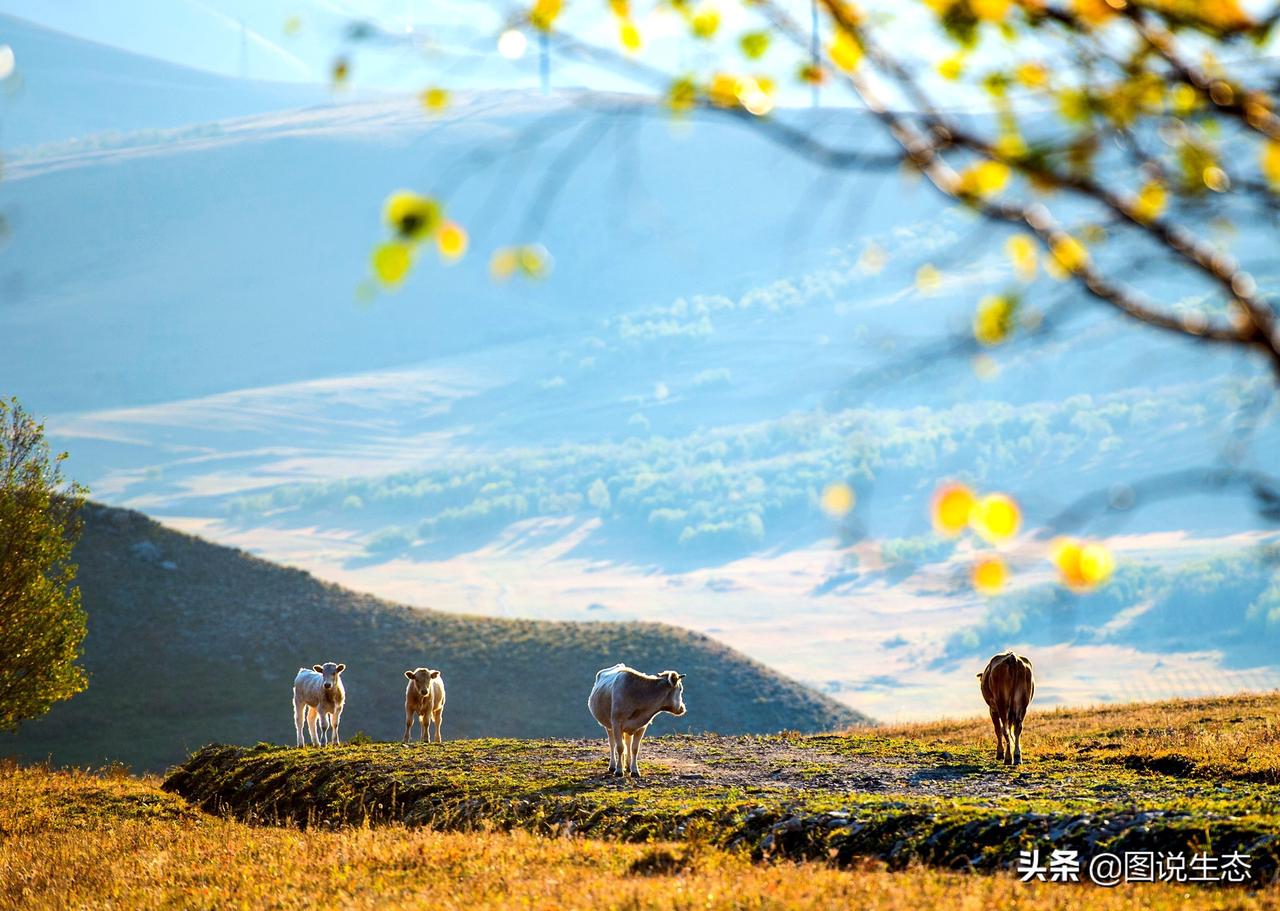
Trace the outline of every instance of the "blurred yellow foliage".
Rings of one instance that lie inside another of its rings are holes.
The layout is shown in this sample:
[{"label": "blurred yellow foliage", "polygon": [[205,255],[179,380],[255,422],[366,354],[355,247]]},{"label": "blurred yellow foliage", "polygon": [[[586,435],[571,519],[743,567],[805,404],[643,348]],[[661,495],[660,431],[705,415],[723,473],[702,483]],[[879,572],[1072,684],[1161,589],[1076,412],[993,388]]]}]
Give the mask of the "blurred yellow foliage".
[{"label": "blurred yellow foliage", "polygon": [[1006,241],[1005,249],[1013,265],[1014,270],[1019,279],[1025,282],[1031,281],[1035,278],[1037,270],[1037,248],[1036,241],[1030,236],[1026,234],[1015,234]]},{"label": "blurred yellow foliage", "polygon": [[703,40],[708,40],[715,36],[719,28],[721,19],[719,11],[713,7],[702,7],[694,13],[690,20],[691,31],[696,38]]},{"label": "blurred yellow foliage", "polygon": [[1007,340],[1014,327],[1019,303],[1017,298],[1007,295],[988,295],[981,300],[973,318],[973,333],[976,340],[986,346],[995,346]]},{"label": "blurred yellow foliage", "polygon": [[432,112],[436,112],[446,109],[450,101],[450,93],[445,89],[437,87],[432,87],[423,91],[420,96],[420,100],[424,108]]},{"label": "blurred yellow foliage", "polygon": [[619,23],[619,40],[624,49],[629,53],[636,53],[642,48],[642,36],[632,19],[626,18]]},{"label": "blurred yellow foliage", "polygon": [[930,294],[938,290],[941,285],[942,276],[940,271],[931,264],[925,264],[918,269],[915,281],[916,287],[921,293]]},{"label": "blurred yellow foliage", "polygon": [[749,59],[756,60],[762,57],[767,51],[770,45],[770,34],[765,31],[754,31],[743,34],[738,42],[743,54]]},{"label": "blurred yellow foliage", "polygon": [[1012,6],[1012,0],[969,0],[970,9],[978,19],[990,22],[1000,22],[1004,20]]},{"label": "blurred yellow foliage", "polygon": [[1091,589],[1106,582],[1114,571],[1114,560],[1108,548],[1097,542],[1083,542],[1074,538],[1060,538],[1051,543],[1051,560],[1059,570],[1060,580],[1071,589],[1079,591]]},{"label": "blurred yellow foliage", "polygon": [[952,81],[958,81],[963,74],[965,55],[962,53],[957,53],[943,59],[937,66],[937,72],[945,79]]},{"label": "blurred yellow foliage", "polygon": [[1108,0],[1071,0],[1070,7],[1075,14],[1084,24],[1094,27],[1103,25],[1117,15],[1118,10],[1124,6],[1124,1],[1120,0],[1114,5]]},{"label": "blurred yellow foliage", "polygon": [[977,561],[972,568],[971,577],[974,588],[981,594],[990,596],[999,593],[1005,586],[1009,575],[1007,565],[999,557],[987,557]]},{"label": "blurred yellow foliage", "polygon": [[1132,208],[1134,216],[1137,220],[1145,224],[1154,221],[1162,214],[1167,204],[1167,192],[1163,184],[1157,180],[1152,180],[1144,184],[1137,196]]},{"label": "blurred yellow foliage", "polygon": [[864,52],[860,41],[853,35],[843,28],[837,27],[833,38],[828,48],[828,52],[831,60],[836,67],[847,72],[853,72],[861,62]]},{"label": "blurred yellow foliage", "polygon": [[1263,145],[1260,156],[1260,167],[1262,172],[1273,192],[1280,192],[1280,141],[1270,140]]},{"label": "blurred yellow foliage", "polygon": [[1005,494],[996,493],[987,495],[978,500],[970,512],[970,525],[979,536],[991,543],[998,543],[1014,536],[1020,527],[1021,520],[1020,509],[1014,500]]},{"label": "blurred yellow foliage", "polygon": [[536,28],[542,31],[550,31],[562,10],[564,0],[535,0],[529,15],[529,21]]},{"label": "blurred yellow foliage", "polygon": [[955,192],[961,195],[984,198],[1000,193],[1006,186],[1011,174],[1009,166],[1001,162],[990,160],[984,160],[971,166],[960,173]]},{"label": "blurred yellow foliage", "polygon": [[430,237],[440,225],[442,218],[441,206],[435,200],[408,190],[399,190],[390,195],[384,205],[384,219],[389,227],[406,240],[419,241]]},{"label": "blurred yellow foliage", "polygon": [[698,90],[692,79],[688,77],[682,77],[673,81],[668,89],[667,98],[667,104],[674,114],[683,114],[693,109],[697,102]]},{"label": "blurred yellow foliage", "polygon": [[822,510],[834,518],[839,518],[848,514],[854,507],[856,500],[855,493],[849,485],[842,483],[834,483],[825,487],[822,493],[820,502]]},{"label": "blurred yellow foliage", "polygon": [[957,536],[968,527],[971,513],[976,503],[976,498],[971,489],[963,484],[954,483],[942,486],[935,493],[931,507],[931,519],[934,529],[940,533],[952,537]]},{"label": "blurred yellow foliage", "polygon": [[399,241],[390,241],[377,246],[372,254],[371,263],[375,275],[384,286],[395,288],[402,283],[407,275],[411,265],[411,253],[408,245]]},{"label": "blurred yellow foliage", "polygon": [[1074,273],[1083,269],[1089,264],[1089,254],[1083,244],[1072,236],[1063,234],[1056,237],[1051,243],[1050,251],[1057,264],[1061,266],[1063,270]]},{"label": "blurred yellow foliage", "polygon": [[436,243],[441,256],[450,261],[458,260],[464,256],[469,244],[469,238],[464,228],[452,221],[446,221],[440,228],[436,235]]}]

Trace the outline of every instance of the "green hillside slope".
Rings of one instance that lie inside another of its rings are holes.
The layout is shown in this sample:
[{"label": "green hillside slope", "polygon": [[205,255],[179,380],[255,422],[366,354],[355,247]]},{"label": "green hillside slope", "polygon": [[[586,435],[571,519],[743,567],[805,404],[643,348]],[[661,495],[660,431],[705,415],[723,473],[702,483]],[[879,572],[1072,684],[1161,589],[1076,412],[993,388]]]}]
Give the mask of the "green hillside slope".
[{"label": "green hillside slope", "polygon": [[89,627],[84,663],[90,674],[89,690],[0,742],[0,752],[69,765],[118,760],[140,769],[163,769],[204,743],[293,743],[291,684],[298,667],[328,660],[345,662],[348,705],[341,727],[346,738],[361,730],[377,739],[399,739],[403,729],[403,669],[423,664],[440,668],[448,685],[445,737],[579,737],[599,734],[584,705],[595,671],[620,660],[651,672],[670,667],[686,673],[686,717],[661,716],[654,733],[712,731],[726,734],[840,728],[868,719],[702,635],[659,624],[573,623],[485,618],[406,608],[320,581],[308,574],[164,528],[141,514],[90,504],[84,510],[85,530],[76,552]]}]

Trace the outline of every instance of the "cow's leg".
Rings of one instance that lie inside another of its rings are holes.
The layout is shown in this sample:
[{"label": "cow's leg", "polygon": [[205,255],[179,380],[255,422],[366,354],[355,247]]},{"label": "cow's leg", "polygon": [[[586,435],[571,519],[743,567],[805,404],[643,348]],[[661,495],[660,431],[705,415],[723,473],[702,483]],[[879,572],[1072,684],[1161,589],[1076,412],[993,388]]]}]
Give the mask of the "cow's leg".
[{"label": "cow's leg", "polygon": [[617,753],[614,733],[612,727],[606,727],[605,729],[609,747],[609,757],[608,774],[614,774],[616,768],[615,761]]},{"label": "cow's leg", "polygon": [[443,743],[442,734],[442,726],[443,706],[435,711],[433,718],[434,718],[436,743]]},{"label": "cow's leg", "polygon": [[305,746],[304,731],[304,722],[306,711],[306,705],[295,691],[294,700],[294,705],[295,727],[298,748]]},{"label": "cow's leg", "polygon": [[421,712],[419,716],[420,736],[420,742],[427,742],[429,737],[429,715],[425,712]]},{"label": "cow's leg", "polygon": [[638,768],[638,753],[641,741],[645,731],[641,729],[630,735],[629,748],[629,768],[630,772],[633,777],[641,777]]},{"label": "cow's leg", "polygon": [[406,708],[406,715],[404,735],[403,734],[402,742],[407,744],[411,731],[414,720],[414,716],[413,712]]},{"label": "cow's leg", "polygon": [[1021,744],[1021,736],[1023,725],[1023,716],[1019,715],[1014,718],[1011,723],[1012,733],[1012,765],[1020,765],[1022,761]]},{"label": "cow's leg", "polygon": [[318,706],[314,706],[306,705],[307,720],[306,722],[312,745],[319,746],[318,730],[319,714]]},{"label": "cow's leg", "polygon": [[1004,761],[1004,746],[1003,723],[999,715],[995,709],[990,709],[990,715],[995,733],[997,747],[996,754],[997,761]]},{"label": "cow's leg", "polygon": [[340,731],[340,719],[345,703],[337,705],[331,716],[330,742],[335,745],[341,746]]},{"label": "cow's leg", "polygon": [[616,747],[613,773],[620,777],[625,774],[627,745],[626,736],[623,731],[620,724],[615,722],[612,727],[612,740]]}]

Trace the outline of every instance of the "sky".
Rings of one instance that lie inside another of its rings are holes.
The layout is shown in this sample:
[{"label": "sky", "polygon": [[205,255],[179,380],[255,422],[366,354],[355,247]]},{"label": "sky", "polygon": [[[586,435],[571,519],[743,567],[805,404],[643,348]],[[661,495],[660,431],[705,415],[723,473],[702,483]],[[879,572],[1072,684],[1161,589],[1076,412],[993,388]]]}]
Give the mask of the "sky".
[{"label": "sky", "polygon": [[[1274,451],[1277,428],[1254,363],[1127,327],[1042,273],[1028,293],[1028,307],[1062,309],[1069,333],[975,358],[937,353],[969,335],[974,302],[1015,282],[1001,235],[895,172],[831,174],[725,120],[672,124],[624,110],[593,110],[571,95],[463,91],[435,117],[404,92],[452,65],[457,86],[535,88],[531,60],[512,64],[491,51],[501,20],[474,16],[475,6],[428,5],[264,2],[70,3],[0,5],[70,35],[8,25],[22,86],[0,98],[1,209],[12,229],[0,256],[0,356],[13,392],[41,416],[95,497],[364,591],[443,610],[580,620],[658,619],[701,630],[882,720],[973,713],[972,666],[1005,645],[1033,649],[1044,670],[1044,706],[1280,684],[1255,647],[1280,635],[1258,620],[1270,603],[1266,565],[1235,566],[1246,590],[1223,592],[1221,630],[1180,637],[1198,610],[1169,592],[1205,560],[1247,558],[1274,530],[1241,498],[1201,496],[1091,518],[1081,532],[1106,538],[1133,579],[1110,595],[1042,603],[1054,577],[1034,534],[1079,495],[1166,471],[1225,464],[1240,438],[1239,416],[1262,402],[1248,457]],[[982,598],[967,582],[980,543],[937,539],[927,513],[934,486],[951,477],[1015,494],[1025,509],[1026,538],[1007,554],[1016,571],[1009,601]],[[448,195],[448,212],[471,230],[472,253],[454,266],[426,254],[398,292],[366,295],[370,251],[386,237],[381,203],[400,187]],[[352,91],[330,92],[325,75],[353,15],[400,30],[413,24],[451,49],[434,59],[400,39],[356,54]],[[547,281],[494,283],[486,273],[490,250],[536,239],[556,260]],[[799,97],[796,124],[875,147],[879,133],[846,110],[806,112]],[[1240,242],[1263,288],[1280,287],[1265,231]],[[855,488],[852,517],[836,521],[819,507],[823,487],[838,480]],[[1153,268],[1150,288],[1183,306],[1198,306],[1202,290]],[[924,265],[941,270],[936,288],[916,281]]]}]

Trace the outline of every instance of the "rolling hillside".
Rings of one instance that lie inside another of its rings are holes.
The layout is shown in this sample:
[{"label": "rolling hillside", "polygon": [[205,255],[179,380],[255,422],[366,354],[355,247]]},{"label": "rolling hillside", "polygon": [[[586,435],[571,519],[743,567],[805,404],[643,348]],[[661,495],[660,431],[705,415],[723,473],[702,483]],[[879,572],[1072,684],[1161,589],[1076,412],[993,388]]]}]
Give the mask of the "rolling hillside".
[{"label": "rolling hillside", "polygon": [[90,674],[90,689],[0,744],[0,752],[72,765],[118,760],[141,769],[163,769],[205,742],[292,743],[291,684],[297,667],[327,660],[345,661],[349,706],[342,722],[346,738],[361,730],[377,739],[400,738],[403,722],[403,669],[421,664],[441,668],[448,685],[445,736],[576,737],[597,735],[584,703],[595,670],[620,660],[651,670],[675,667],[686,673],[687,716],[678,720],[663,715],[654,731],[770,732],[785,729],[813,731],[850,725],[867,719],[705,637],[658,624],[566,623],[479,618],[406,608],[320,582],[306,573],[279,566],[169,530],[136,512],[89,505],[77,554],[84,603],[90,617],[85,662]]}]

